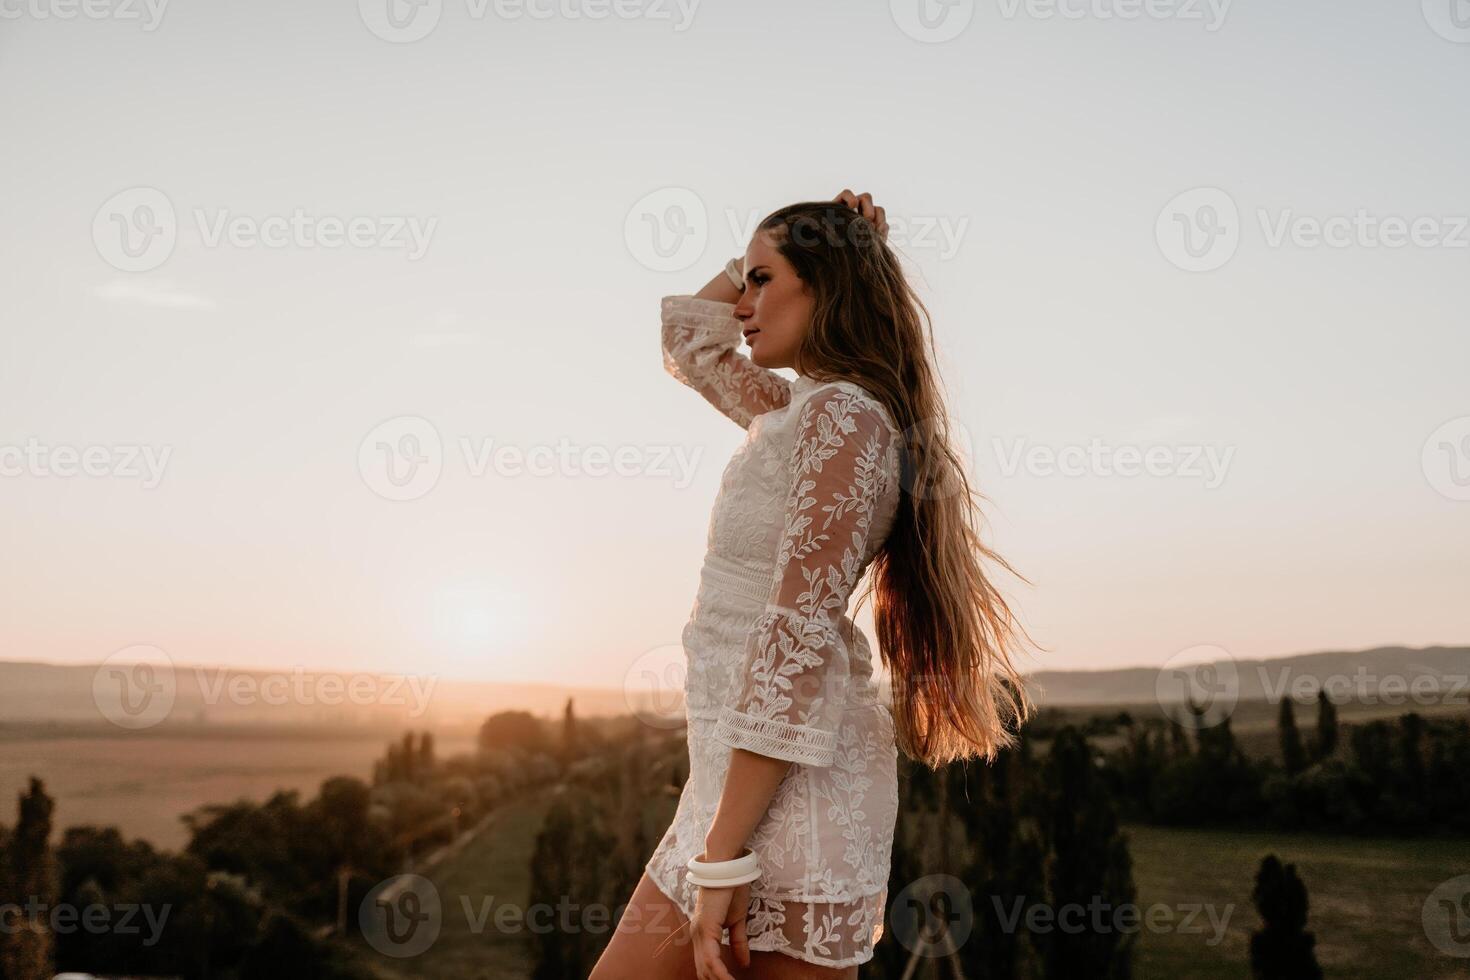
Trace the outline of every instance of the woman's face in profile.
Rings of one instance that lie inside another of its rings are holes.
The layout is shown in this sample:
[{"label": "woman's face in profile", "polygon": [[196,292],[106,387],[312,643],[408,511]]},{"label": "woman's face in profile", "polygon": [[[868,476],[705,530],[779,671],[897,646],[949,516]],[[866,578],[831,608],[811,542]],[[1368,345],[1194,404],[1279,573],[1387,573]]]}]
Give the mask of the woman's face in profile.
[{"label": "woman's face in profile", "polygon": [[796,351],[810,323],[813,301],[803,282],[775,245],[768,232],[759,232],[752,240],[745,253],[745,289],[733,312],[735,317],[742,321],[744,337],[750,349],[751,360],[765,368],[793,367]]}]

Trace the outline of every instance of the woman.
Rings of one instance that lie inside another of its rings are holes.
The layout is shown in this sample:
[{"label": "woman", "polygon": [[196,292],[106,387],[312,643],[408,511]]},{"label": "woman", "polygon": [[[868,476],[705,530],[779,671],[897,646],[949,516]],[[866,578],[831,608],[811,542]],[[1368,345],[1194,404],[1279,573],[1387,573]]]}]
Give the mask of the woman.
[{"label": "woman", "polygon": [[[743,274],[732,263],[695,295],[664,296],[662,337],[665,368],[748,432],[723,474],[694,609],[684,631],[690,772],[671,825],[653,855],[591,980],[734,980],[738,978],[854,978],[881,935],[897,805],[897,749],[932,767],[975,756],[992,759],[1033,709],[1009,653],[1022,632],[982,569],[982,559],[1001,560],[979,541],[974,494],[952,449],[917,299],[887,243],[884,209],[846,189],[834,201],[792,204],[763,219],[743,257]],[[892,676],[893,710],[878,699],[869,642],[846,613],[849,595],[868,566],[879,650]],[[794,382],[771,369],[793,367]],[[750,358],[736,350],[743,335]]]}]

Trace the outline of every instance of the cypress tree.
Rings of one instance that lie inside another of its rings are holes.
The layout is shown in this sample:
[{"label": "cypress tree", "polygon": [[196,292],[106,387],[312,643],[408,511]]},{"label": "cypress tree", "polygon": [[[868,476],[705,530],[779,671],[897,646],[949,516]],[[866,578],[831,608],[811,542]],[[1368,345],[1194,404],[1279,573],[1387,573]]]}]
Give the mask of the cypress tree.
[{"label": "cypress tree", "polygon": [[574,714],[573,699],[568,698],[564,707],[561,735],[560,755],[563,765],[570,765],[580,756],[578,724]]},{"label": "cypress tree", "polygon": [[1281,702],[1278,724],[1278,730],[1284,768],[1288,775],[1294,775],[1304,769],[1306,764],[1306,756],[1294,716],[1294,701],[1289,697],[1284,697]]},{"label": "cypress tree", "polygon": [[1336,708],[1328,696],[1324,688],[1319,688],[1318,701],[1317,738],[1315,748],[1315,758],[1320,761],[1333,755],[1337,747],[1339,734]]},{"label": "cypress tree", "polygon": [[[1131,976],[1131,953],[1138,934],[1116,928],[1116,909],[1136,900],[1127,842],[1119,827],[1113,802],[1093,759],[1091,746],[1079,730],[1069,724],[1057,732],[1042,770],[1042,833],[1047,852],[1047,885],[1052,921],[1048,928],[1033,932],[1032,940],[1041,955],[1045,980],[1071,980],[1083,976],[1107,980],[1128,980]],[[1062,927],[1077,920],[1079,908],[1089,926],[1079,931]],[[1091,928],[1093,906],[1103,909],[1102,928]]]},{"label": "cypress tree", "polygon": [[1269,854],[1260,864],[1252,894],[1252,899],[1263,921],[1263,927],[1252,935],[1250,946],[1250,961],[1253,980],[1321,980],[1322,973],[1314,954],[1315,936],[1305,929],[1308,911],[1308,900],[1305,885],[1297,875],[1294,864],[1283,865],[1274,854]]},{"label": "cypress tree", "polygon": [[24,912],[12,914],[12,919],[0,933],[0,976],[8,980],[47,980],[54,975],[54,937],[49,929],[48,912],[57,905],[60,882],[55,860],[49,845],[55,803],[45,792],[42,780],[32,776],[27,792],[18,795],[18,821],[9,836],[0,869],[0,900],[12,901],[24,906],[34,900],[42,911],[37,917]]}]

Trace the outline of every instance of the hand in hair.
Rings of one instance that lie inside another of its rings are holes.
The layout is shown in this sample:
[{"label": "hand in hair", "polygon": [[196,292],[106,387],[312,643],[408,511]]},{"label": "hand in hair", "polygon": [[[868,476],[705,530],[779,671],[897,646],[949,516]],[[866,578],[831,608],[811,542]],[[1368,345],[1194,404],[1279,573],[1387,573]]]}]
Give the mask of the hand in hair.
[{"label": "hand in hair", "polygon": [[845,188],[832,200],[842,203],[859,211],[862,216],[873,223],[881,239],[886,240],[888,225],[886,221],[884,208],[874,205],[870,194],[865,192],[859,195],[854,194],[850,189]]}]

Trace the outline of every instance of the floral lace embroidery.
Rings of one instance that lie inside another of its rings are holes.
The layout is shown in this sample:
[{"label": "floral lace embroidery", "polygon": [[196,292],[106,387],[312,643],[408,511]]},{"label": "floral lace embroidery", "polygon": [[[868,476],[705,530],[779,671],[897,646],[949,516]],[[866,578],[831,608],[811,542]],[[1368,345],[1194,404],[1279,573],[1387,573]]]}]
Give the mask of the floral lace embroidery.
[{"label": "floral lace embroidery", "polygon": [[881,935],[897,802],[896,749],[891,712],[876,700],[870,644],[845,613],[848,597],[892,526],[899,495],[896,429],[885,407],[857,384],[798,377],[793,383],[738,354],[740,326],[728,304],[681,295],[663,298],[664,366],[677,378],[747,430],[746,440],[727,464],[711,516],[708,549],[727,572],[746,568],[752,580],[740,590],[703,581],[682,638],[688,661],[686,693],[690,771],[674,819],[645,867],[652,881],[690,915],[698,890],[686,881],[684,863],[702,850],[727,775],[732,743],[795,762],[749,841],[761,859],[762,875],[751,887],[747,928],[751,949],[777,951],[811,963],[840,967],[868,962]]},{"label": "floral lace embroidery", "polygon": [[836,732],[845,708],[851,658],[836,624],[870,556],[869,537],[876,509],[891,489],[892,454],[897,439],[882,408],[856,386],[833,384],[821,387],[802,404],[792,452],[791,488],[772,592],[765,611],[748,634],[746,681],[738,705],[722,708],[715,736],[730,746],[809,765],[831,766],[836,748]]}]

